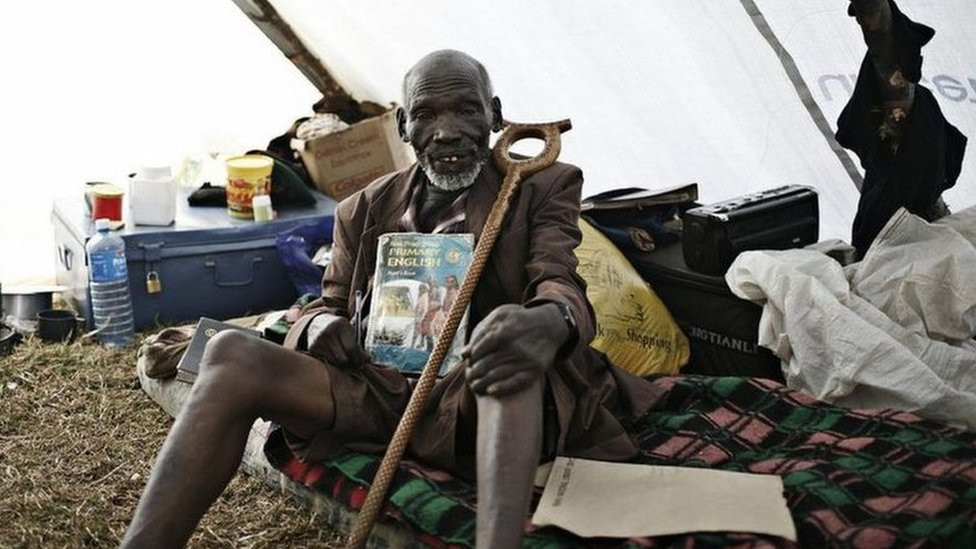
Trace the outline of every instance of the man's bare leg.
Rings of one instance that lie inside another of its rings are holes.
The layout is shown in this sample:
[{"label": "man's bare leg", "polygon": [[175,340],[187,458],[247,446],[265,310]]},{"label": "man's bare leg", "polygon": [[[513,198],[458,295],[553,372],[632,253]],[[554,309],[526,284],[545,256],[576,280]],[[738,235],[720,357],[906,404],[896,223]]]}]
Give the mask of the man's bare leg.
[{"label": "man's bare leg", "polygon": [[541,451],[543,395],[543,381],[539,379],[526,389],[505,397],[477,396],[478,420],[477,453],[477,480],[478,496],[476,545],[479,549],[519,547],[523,533],[525,520],[531,499],[532,484]]},{"label": "man's bare leg", "polygon": [[259,417],[275,420],[300,436],[310,436],[316,429],[331,427],[334,417],[330,382],[322,363],[305,355],[287,350],[271,343],[228,331],[217,335],[208,345],[202,361],[200,374],[195,383],[189,399],[166,439],[122,543],[122,547],[181,547],[185,545],[201,517],[224,489],[238,469],[252,422]]}]

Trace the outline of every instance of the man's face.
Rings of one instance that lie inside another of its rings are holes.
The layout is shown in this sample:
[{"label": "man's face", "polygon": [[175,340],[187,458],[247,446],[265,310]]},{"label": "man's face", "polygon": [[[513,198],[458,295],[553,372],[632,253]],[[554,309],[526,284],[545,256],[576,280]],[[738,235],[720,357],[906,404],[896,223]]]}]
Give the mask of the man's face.
[{"label": "man's face", "polygon": [[413,146],[419,162],[433,184],[442,188],[453,190],[470,186],[478,176],[488,157],[489,149],[489,137],[493,124],[493,101],[488,95],[479,73],[463,63],[441,63],[432,67],[415,70],[407,80],[402,127],[404,137]]}]

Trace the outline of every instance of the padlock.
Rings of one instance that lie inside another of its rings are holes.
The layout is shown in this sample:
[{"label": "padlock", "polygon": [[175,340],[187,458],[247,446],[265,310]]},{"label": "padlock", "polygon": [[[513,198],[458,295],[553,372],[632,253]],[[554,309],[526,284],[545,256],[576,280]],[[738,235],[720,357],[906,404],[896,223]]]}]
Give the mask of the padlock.
[{"label": "padlock", "polygon": [[146,278],[146,289],[148,294],[153,294],[160,293],[162,289],[161,281],[158,274],[156,270],[151,270],[153,271],[148,272]]}]

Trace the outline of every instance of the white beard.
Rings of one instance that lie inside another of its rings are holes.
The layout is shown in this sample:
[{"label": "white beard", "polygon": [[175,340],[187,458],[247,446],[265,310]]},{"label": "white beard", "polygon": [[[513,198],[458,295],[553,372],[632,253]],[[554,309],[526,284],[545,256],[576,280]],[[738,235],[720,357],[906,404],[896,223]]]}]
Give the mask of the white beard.
[{"label": "white beard", "polygon": [[456,174],[439,174],[434,171],[427,160],[423,155],[419,160],[421,167],[431,183],[438,188],[447,191],[454,191],[467,188],[474,184],[485,165],[485,161],[481,159],[474,164],[470,170]]}]

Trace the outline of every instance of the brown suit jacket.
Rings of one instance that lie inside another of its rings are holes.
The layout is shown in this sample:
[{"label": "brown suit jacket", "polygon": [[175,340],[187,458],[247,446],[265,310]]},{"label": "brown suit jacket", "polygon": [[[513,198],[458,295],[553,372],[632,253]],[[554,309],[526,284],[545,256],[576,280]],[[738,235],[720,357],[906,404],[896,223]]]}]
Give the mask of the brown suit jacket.
[{"label": "brown suit jacket", "polygon": [[[546,380],[557,410],[558,438],[555,451],[596,459],[627,459],[638,451],[622,424],[623,417],[644,414],[656,400],[658,393],[651,383],[632,376],[611,365],[603,355],[588,346],[595,333],[594,313],[585,293],[585,283],[576,273],[577,260],[574,251],[581,239],[578,221],[582,174],[578,167],[558,162],[524,181],[514,196],[493,251],[471,300],[469,330],[500,304],[523,304],[533,300],[555,300],[567,303],[574,310],[579,330],[579,342],[569,358],[551,368]],[[322,296],[305,307],[303,315],[289,333],[289,341],[296,344],[312,317],[323,312],[350,318],[357,288],[367,295],[375,269],[377,241],[381,234],[400,231],[399,221],[408,206],[413,186],[422,182],[416,166],[378,180],[340,203],[336,210],[332,261],[323,278]],[[493,164],[484,170],[469,192],[466,204],[465,230],[478,238],[498,192],[503,177]],[[456,408],[470,407],[470,396],[457,387],[433,392],[430,399],[457,399]],[[439,430],[435,424],[429,430],[433,434]]]},{"label": "brown suit jacket", "polygon": [[[469,326],[473,326],[497,306],[508,303],[525,303],[535,298],[564,301],[573,308],[579,327],[581,344],[587,344],[594,335],[593,311],[585,296],[585,283],[575,272],[577,262],[573,251],[581,239],[577,223],[582,177],[579,168],[566,164],[558,163],[523,182],[510,207],[497,242],[474,295]],[[378,235],[399,230],[398,222],[408,206],[418,169],[417,164],[391,177],[382,178],[341,203],[336,210],[333,257],[323,279],[323,297],[308,305],[303,312],[314,314],[325,312],[349,318],[354,307],[355,290],[360,289],[366,296],[371,287],[375,266]],[[477,241],[500,187],[501,174],[491,165],[473,186],[466,201],[465,232],[473,233]]]}]

